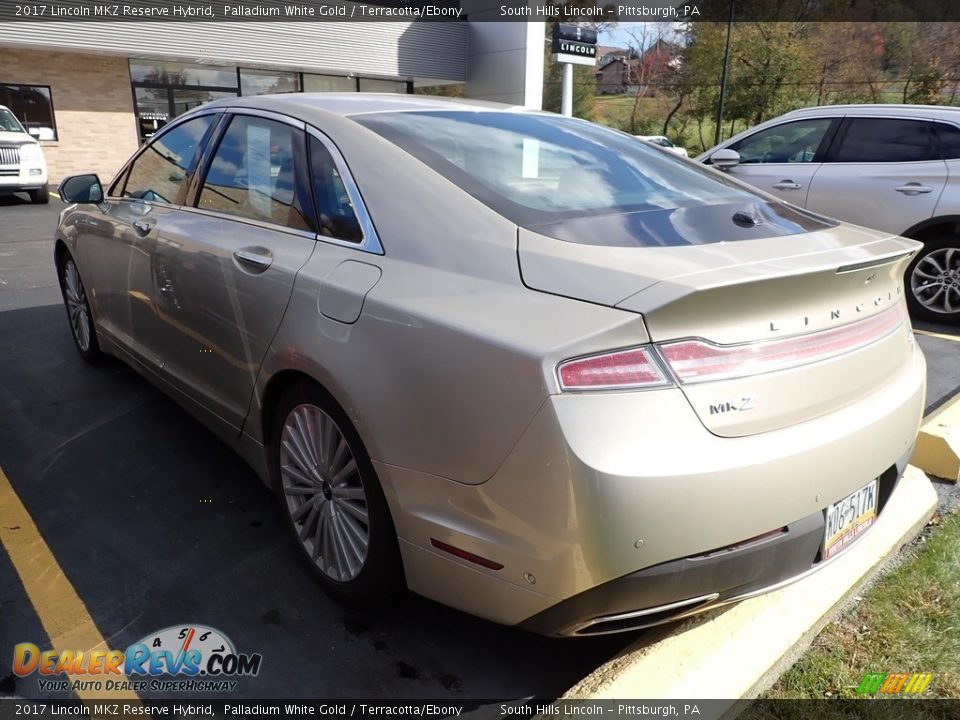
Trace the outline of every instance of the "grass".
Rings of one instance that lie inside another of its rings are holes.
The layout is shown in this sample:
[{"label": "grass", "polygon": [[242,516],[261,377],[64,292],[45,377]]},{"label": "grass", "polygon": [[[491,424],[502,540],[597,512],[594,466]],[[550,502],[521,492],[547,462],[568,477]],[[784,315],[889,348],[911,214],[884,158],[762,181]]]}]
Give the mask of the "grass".
[{"label": "grass", "polygon": [[865,673],[932,672],[934,676],[922,698],[960,698],[960,513],[954,512],[926,531],[899,566],[879,579],[850,612],[825,628],[815,640],[809,650],[764,696],[768,699],[781,700],[785,699],[864,698],[856,690]]},{"label": "grass", "polygon": [[[704,118],[699,125],[688,119],[681,124],[681,118],[677,115],[666,134],[671,140],[687,149],[691,156],[695,156],[714,145],[715,129],[715,121],[711,118]],[[631,132],[630,120],[636,100],[633,96],[622,94],[596,95],[592,119],[600,124]],[[666,97],[642,97],[639,101],[639,105],[636,119],[635,134],[656,135],[663,134],[663,122],[669,113],[672,105],[671,100]],[[730,122],[725,122],[723,138],[728,138],[734,133],[745,129],[746,125],[742,122],[736,122],[731,133]]]}]

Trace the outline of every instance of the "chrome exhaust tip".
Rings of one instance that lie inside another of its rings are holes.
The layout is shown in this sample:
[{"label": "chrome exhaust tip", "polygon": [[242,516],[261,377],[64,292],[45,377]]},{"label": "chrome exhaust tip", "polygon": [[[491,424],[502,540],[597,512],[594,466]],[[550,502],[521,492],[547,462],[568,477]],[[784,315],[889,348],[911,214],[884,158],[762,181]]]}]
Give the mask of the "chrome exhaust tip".
[{"label": "chrome exhaust tip", "polygon": [[577,624],[563,631],[561,635],[583,637],[616,633],[647,628],[688,617],[711,609],[720,596],[717,592],[683,600],[672,603],[629,612],[597,617]]}]

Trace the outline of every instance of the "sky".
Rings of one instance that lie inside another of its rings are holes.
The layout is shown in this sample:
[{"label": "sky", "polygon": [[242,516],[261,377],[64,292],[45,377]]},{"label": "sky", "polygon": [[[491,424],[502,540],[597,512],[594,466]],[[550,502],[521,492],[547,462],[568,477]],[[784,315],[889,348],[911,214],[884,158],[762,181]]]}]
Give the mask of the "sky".
[{"label": "sky", "polygon": [[599,39],[600,44],[611,46],[627,46],[630,40],[629,32],[631,28],[637,28],[642,30],[642,26],[646,23],[623,23],[618,24],[610,30],[601,33]]},{"label": "sky", "polygon": [[[602,31],[599,35],[598,42],[602,45],[620,47],[627,47],[634,41],[630,33],[635,33],[638,37],[642,37],[644,26],[649,23],[637,22],[620,22],[608,30]],[[656,31],[656,28],[650,28],[649,32],[652,36]],[[655,25],[658,23],[651,23]]]}]

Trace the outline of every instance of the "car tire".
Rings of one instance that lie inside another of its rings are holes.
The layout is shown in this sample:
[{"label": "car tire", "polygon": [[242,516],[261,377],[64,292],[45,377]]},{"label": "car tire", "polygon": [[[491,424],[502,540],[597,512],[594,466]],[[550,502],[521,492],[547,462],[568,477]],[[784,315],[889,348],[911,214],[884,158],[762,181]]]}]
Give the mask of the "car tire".
[{"label": "car tire", "polygon": [[60,265],[60,284],[72,336],[77,350],[85,361],[95,364],[101,363],[105,357],[99,346],[95,325],[85,289],[76,264],[69,252],[65,252]]},{"label": "car tire", "polygon": [[350,603],[371,603],[392,595],[403,587],[403,575],[397,537],[385,497],[366,449],[345,413],[325,390],[313,383],[301,382],[290,387],[279,401],[273,420],[273,440],[268,448],[271,473],[285,522],[312,574],[333,598]]},{"label": "car tire", "polygon": [[29,191],[29,195],[32,203],[37,204],[48,204],[50,199],[49,187],[46,185],[38,189]]},{"label": "car tire", "polygon": [[924,246],[908,267],[905,274],[906,295],[911,314],[914,318],[936,323],[960,324],[960,236],[948,236],[924,241]]}]

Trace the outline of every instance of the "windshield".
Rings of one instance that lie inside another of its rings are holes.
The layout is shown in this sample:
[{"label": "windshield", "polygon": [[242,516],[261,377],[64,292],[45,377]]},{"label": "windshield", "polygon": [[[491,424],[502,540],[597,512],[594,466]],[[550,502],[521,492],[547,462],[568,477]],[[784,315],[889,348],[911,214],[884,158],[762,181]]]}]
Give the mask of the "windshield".
[{"label": "windshield", "polygon": [[373,113],[352,118],[391,141],[505,217],[525,227],[580,217],[667,210],[704,205],[754,204],[770,199],[749,191],[710,170],[657,151],[632,136],[572,118],[542,114],[511,112],[424,111],[414,112]]},{"label": "windshield", "polygon": [[11,111],[5,108],[0,108],[0,131],[15,132],[26,132],[23,127]]}]

